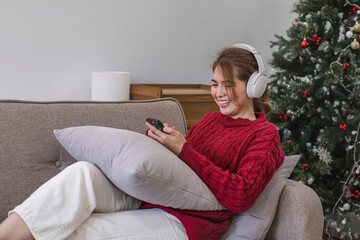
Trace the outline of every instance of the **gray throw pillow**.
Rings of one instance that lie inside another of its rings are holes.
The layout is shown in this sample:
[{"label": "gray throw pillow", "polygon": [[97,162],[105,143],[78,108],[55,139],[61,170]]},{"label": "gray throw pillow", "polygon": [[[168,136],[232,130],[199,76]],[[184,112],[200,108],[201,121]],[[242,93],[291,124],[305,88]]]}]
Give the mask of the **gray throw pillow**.
[{"label": "gray throw pillow", "polygon": [[210,190],[196,174],[185,163],[169,150],[161,144],[147,136],[139,133],[122,129],[94,126],[81,126],[77,127],[66,128],[62,130],[54,130],[54,134],[60,143],[69,153],[74,158],[78,161],[86,161],[94,164],[108,177],[110,181],[120,189],[131,196],[146,202],[175,208],[204,211],[219,210],[225,209]]},{"label": "gray throw pillow", "polygon": [[290,175],[301,157],[298,155],[294,155],[292,156],[286,156],[284,162],[276,171],[272,178],[251,208],[241,213],[237,214],[233,220],[231,225],[221,240],[250,240],[254,239],[261,240],[265,238],[270,228],[275,215],[280,195],[286,183],[287,179]]}]

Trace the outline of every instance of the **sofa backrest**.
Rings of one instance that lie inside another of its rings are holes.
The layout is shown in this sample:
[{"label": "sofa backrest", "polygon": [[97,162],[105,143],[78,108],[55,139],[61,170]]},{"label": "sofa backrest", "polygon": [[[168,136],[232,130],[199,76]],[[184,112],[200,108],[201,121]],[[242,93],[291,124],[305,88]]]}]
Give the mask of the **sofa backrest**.
[{"label": "sofa backrest", "polygon": [[126,129],[145,134],[146,130],[145,121],[147,117],[156,118],[173,126],[185,135],[187,131],[184,114],[180,104],[174,99],[168,98],[154,100],[119,102],[38,102],[7,100],[0,100],[0,222],[7,216],[7,212],[23,201],[42,184],[73,162],[74,161],[61,162],[59,156],[67,153],[60,145],[53,134],[53,129],[61,129],[74,126],[93,125]]}]

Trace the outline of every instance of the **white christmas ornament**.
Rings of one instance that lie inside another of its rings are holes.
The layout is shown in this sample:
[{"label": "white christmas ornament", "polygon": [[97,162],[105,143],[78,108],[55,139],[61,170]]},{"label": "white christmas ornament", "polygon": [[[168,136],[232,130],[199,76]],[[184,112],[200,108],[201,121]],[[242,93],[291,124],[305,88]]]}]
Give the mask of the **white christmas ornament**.
[{"label": "white christmas ornament", "polygon": [[347,39],[348,38],[352,38],[353,34],[353,32],[351,31],[347,31],[346,34]]},{"label": "white christmas ornament", "polygon": [[348,211],[349,209],[350,211],[350,204],[349,203],[345,203],[343,206],[344,210]]}]

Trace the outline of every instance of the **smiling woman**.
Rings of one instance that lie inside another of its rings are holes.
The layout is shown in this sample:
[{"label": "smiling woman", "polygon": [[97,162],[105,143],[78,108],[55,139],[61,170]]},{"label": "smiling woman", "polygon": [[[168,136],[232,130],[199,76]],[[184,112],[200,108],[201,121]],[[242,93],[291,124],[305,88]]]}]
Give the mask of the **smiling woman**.
[{"label": "smiling woman", "polygon": [[267,79],[263,72],[263,65],[260,55],[253,57],[258,52],[249,45],[241,44],[221,50],[213,65],[213,72],[211,93],[216,103],[220,108],[220,112],[212,112],[205,115],[198,123],[191,127],[188,134],[185,138],[174,128],[165,123],[165,133],[148,124],[149,129],[148,136],[163,144],[194,170],[215,195],[223,206],[229,211],[217,212],[211,211],[205,212],[181,211],[148,203],[142,205],[142,209],[159,208],[177,217],[185,227],[189,239],[218,239],[226,230],[234,213],[243,211],[250,208],[284,160],[284,154],[281,150],[279,135],[275,126],[267,121],[266,116],[272,111],[268,101]]}]

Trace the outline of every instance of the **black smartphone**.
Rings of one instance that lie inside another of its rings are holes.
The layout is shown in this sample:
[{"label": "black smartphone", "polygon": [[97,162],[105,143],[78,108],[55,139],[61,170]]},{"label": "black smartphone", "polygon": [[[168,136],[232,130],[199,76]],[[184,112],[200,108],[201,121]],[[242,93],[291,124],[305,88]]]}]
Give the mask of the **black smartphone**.
[{"label": "black smartphone", "polygon": [[152,118],[147,118],[146,121],[147,122],[149,123],[161,131],[164,132],[163,130],[164,126],[162,122],[159,120]]}]

